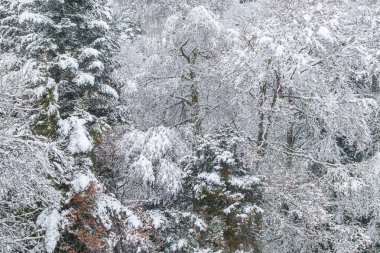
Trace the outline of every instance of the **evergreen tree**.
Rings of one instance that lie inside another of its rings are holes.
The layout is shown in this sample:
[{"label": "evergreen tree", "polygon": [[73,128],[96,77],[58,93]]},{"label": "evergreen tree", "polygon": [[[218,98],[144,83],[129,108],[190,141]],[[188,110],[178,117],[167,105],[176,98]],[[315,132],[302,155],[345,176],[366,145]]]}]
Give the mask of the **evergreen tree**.
[{"label": "evergreen tree", "polygon": [[[91,174],[92,164],[90,159],[81,157],[81,154],[91,151],[101,131],[107,124],[107,116],[118,96],[117,91],[112,87],[110,78],[114,65],[111,59],[118,46],[111,13],[105,0],[27,0],[5,1],[0,4],[0,45],[1,51],[12,53],[20,59],[19,69],[27,62],[32,63],[34,76],[26,81],[26,85],[33,93],[36,102],[34,106],[38,112],[34,117],[31,127],[35,134],[46,136],[52,139],[60,137],[58,143],[63,145],[74,156],[67,158],[77,174],[73,176],[73,170],[64,170],[65,166],[61,161],[56,162],[46,153],[46,159],[52,159],[39,167],[44,168],[50,166],[59,168],[57,174],[66,180],[57,182],[50,171],[46,172],[37,179],[51,183],[64,198],[56,198],[53,206],[38,204],[38,211],[33,211],[35,224],[31,229],[44,233],[44,244],[37,241],[32,245],[36,252],[73,252],[78,249],[84,252],[111,252],[115,239],[110,237],[116,223],[129,216],[126,210],[113,198],[103,193],[102,187]],[[65,219],[65,227],[60,223]],[[83,188],[84,182],[89,182]],[[139,222],[135,222],[136,228]],[[74,177],[73,181],[68,181]]]},{"label": "evergreen tree", "polygon": [[187,174],[183,188],[183,192],[174,205],[172,209],[165,212],[168,218],[169,224],[165,237],[166,239],[165,252],[195,252],[201,250],[205,252],[235,252],[239,251],[246,252],[258,252],[259,247],[257,238],[260,228],[262,210],[259,206],[261,199],[260,187],[263,182],[251,172],[243,163],[243,153],[244,140],[230,128],[220,130],[214,135],[207,135],[198,146],[196,151],[196,155],[187,162]]},{"label": "evergreen tree", "polygon": [[[105,117],[110,110],[110,106],[118,97],[118,93],[111,84],[110,74],[114,66],[111,57],[117,47],[115,32],[112,26],[112,19],[110,11],[105,0],[91,0],[87,1],[77,0],[53,0],[43,1],[36,0],[32,1],[21,1],[5,4],[1,13],[1,33],[4,38],[0,41],[3,50],[11,51],[24,60],[32,59],[39,74],[29,84],[34,90],[41,109],[33,127],[37,133],[54,138],[59,133],[73,139],[72,134],[76,134],[78,126],[83,126],[98,121],[99,117]],[[89,146],[71,150],[75,153],[88,151]],[[86,132],[81,136],[87,138],[87,144],[92,142],[85,128]]]}]

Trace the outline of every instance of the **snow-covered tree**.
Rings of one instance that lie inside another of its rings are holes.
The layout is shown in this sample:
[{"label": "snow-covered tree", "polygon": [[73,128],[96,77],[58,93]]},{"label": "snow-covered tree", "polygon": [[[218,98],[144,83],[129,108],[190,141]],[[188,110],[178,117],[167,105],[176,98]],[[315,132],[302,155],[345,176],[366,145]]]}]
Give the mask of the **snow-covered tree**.
[{"label": "snow-covered tree", "polygon": [[[110,109],[111,101],[117,99],[118,95],[110,80],[110,74],[113,68],[111,56],[117,47],[116,38],[113,34],[112,17],[106,1],[52,1],[13,1],[3,7],[8,11],[1,21],[1,32],[4,37],[2,41],[2,48],[19,56],[21,63],[31,59],[38,74],[35,78],[28,80],[27,84],[34,90],[41,111],[35,120],[34,128],[36,132],[53,138],[59,135],[70,135],[73,140],[85,123],[95,123],[99,117],[105,116]],[[88,145],[84,147],[77,147],[73,152],[85,152],[92,147]],[[91,142],[88,132],[97,132],[99,127],[95,127],[82,136]],[[71,124],[71,129],[66,125]],[[66,131],[71,130],[72,134]]]},{"label": "snow-covered tree", "polygon": [[262,180],[255,174],[253,170],[245,165],[243,157],[246,141],[230,128],[219,129],[214,135],[207,135],[198,145],[194,157],[189,157],[184,163],[186,167],[186,174],[183,190],[174,203],[168,208],[164,208],[163,212],[166,216],[166,222],[162,231],[165,242],[162,249],[165,252],[259,252],[260,246],[259,239],[261,231],[261,218],[263,211],[260,207],[261,203]]},{"label": "snow-covered tree", "polygon": [[[126,102],[130,108],[137,113],[132,118],[140,127],[145,128],[162,124],[168,126],[191,125],[195,135],[199,135],[206,126],[202,127],[202,121],[207,124],[207,120],[211,118],[209,115],[219,111],[222,103],[228,103],[228,93],[219,71],[220,61],[222,55],[233,47],[236,42],[235,34],[230,30],[226,28],[212,11],[203,6],[196,6],[177,3],[178,9],[167,11],[157,16],[160,26],[152,22],[141,30],[147,29],[146,33],[133,41],[133,47],[128,47],[126,51],[130,50],[128,55],[137,59],[122,67],[128,73],[124,80],[127,84]],[[136,65],[141,66],[136,74]],[[140,50],[136,55],[135,50]],[[146,7],[150,10],[150,6]]]},{"label": "snow-covered tree", "polygon": [[136,235],[136,231],[142,226],[141,220],[136,216],[134,212],[121,204],[116,198],[105,193],[105,188],[95,177],[90,171],[84,172],[74,173],[73,180],[70,182],[71,188],[70,196],[64,207],[66,209],[62,216],[62,238],[58,241],[57,249],[67,252],[73,251],[88,252],[111,252],[115,251],[123,245],[125,251],[129,247],[139,243],[142,238]]},{"label": "snow-covered tree", "polygon": [[[357,79],[351,77],[361,72],[358,67],[366,64],[366,51],[347,35],[347,23],[352,23],[357,16],[350,15],[359,5],[339,1],[332,3],[305,3],[301,1],[259,1],[255,3],[246,3],[244,7],[239,7],[231,14],[240,13],[233,18],[247,45],[232,54],[235,61],[230,61],[231,83],[237,85],[243,95],[240,100],[243,111],[241,120],[237,120],[241,127],[252,134],[260,160],[256,165],[268,178],[268,187],[264,195],[265,202],[264,209],[271,210],[264,214],[264,252],[312,252],[342,250],[338,244],[352,240],[356,242],[345,249],[350,253],[366,249],[365,237],[350,238],[349,234],[358,229],[352,223],[338,228],[349,232],[336,236],[331,218],[336,213],[326,204],[330,199],[330,194],[323,191],[327,186],[321,185],[317,178],[328,171],[336,171],[336,164],[355,162],[365,159],[373,155],[373,140],[370,124],[377,105],[373,98],[357,91]],[[309,202],[313,195],[313,205]]]},{"label": "snow-covered tree", "polygon": [[228,252],[293,253],[297,252],[373,253],[379,251],[379,145],[380,11],[378,2],[371,0],[354,1],[219,0],[0,0],[0,252]]},{"label": "snow-covered tree", "polygon": [[[336,54],[354,46],[348,43],[348,38],[341,34],[340,19],[346,18],[345,9],[339,10],[333,5],[329,7],[319,4],[312,3],[306,6],[297,1],[293,3],[277,2],[250,3],[251,8],[239,7],[235,19],[246,45],[232,54],[235,60],[230,61],[232,70],[231,83],[237,85],[244,95],[239,102],[245,107],[243,117],[240,124],[253,128],[245,130],[254,133],[260,155],[264,155],[271,142],[280,142],[288,153],[308,153],[300,150],[299,141],[302,143],[304,151],[309,144],[316,158],[333,162],[340,161],[341,151],[337,139],[342,137],[347,145],[357,145],[358,151],[363,151],[363,147],[371,142],[371,135],[368,123],[371,111],[375,108],[373,100],[358,96],[353,88],[355,84],[351,79],[351,73],[347,70],[351,61],[348,55]],[[328,153],[329,159],[324,158],[324,152]],[[252,103],[256,109],[248,110]],[[250,23],[252,19],[256,19],[256,23]],[[291,15],[285,14],[285,8]],[[333,115],[336,111],[340,115]],[[304,138],[309,141],[303,143]],[[244,115],[251,114],[250,118]],[[336,154],[334,159],[331,154]],[[274,18],[265,18],[269,16]]]},{"label": "snow-covered tree", "polygon": [[[56,166],[48,160],[53,158],[59,162],[59,156],[63,155],[56,152],[55,148],[38,140],[25,140],[15,137],[1,136],[1,144],[0,149],[1,165],[0,184],[1,189],[0,200],[0,248],[2,252],[33,251],[38,252],[44,248],[44,234],[37,219],[40,213],[43,211],[57,208],[63,198],[60,191],[54,188],[65,181],[59,170],[65,170],[71,167],[64,167],[63,163]],[[51,231],[54,235],[53,241],[49,242],[50,246],[54,248],[55,244],[59,237],[59,233]]]},{"label": "snow-covered tree", "polygon": [[[140,225],[139,219],[129,210],[113,197],[107,194],[102,186],[91,172],[92,166],[91,159],[76,155],[89,152],[100,139],[100,133],[108,127],[106,118],[112,110],[118,95],[111,82],[114,61],[111,57],[117,47],[117,38],[114,34],[111,14],[106,1],[6,1],[2,1],[0,10],[1,54],[1,109],[1,154],[2,158],[1,193],[1,250],[5,252],[44,252],[81,250],[83,252],[111,252],[121,244],[131,245],[138,242],[141,237],[133,235]],[[50,142],[60,136],[58,143]]]},{"label": "snow-covered tree", "polygon": [[118,196],[121,201],[126,204],[135,202],[156,203],[168,201],[182,189],[182,181],[184,174],[183,170],[180,165],[180,161],[182,157],[188,154],[188,146],[184,143],[179,135],[175,130],[161,126],[156,128],[151,128],[146,131],[134,130],[129,131],[121,135],[106,137],[102,145],[97,148],[96,152],[101,169],[101,175],[110,183],[110,187]]}]

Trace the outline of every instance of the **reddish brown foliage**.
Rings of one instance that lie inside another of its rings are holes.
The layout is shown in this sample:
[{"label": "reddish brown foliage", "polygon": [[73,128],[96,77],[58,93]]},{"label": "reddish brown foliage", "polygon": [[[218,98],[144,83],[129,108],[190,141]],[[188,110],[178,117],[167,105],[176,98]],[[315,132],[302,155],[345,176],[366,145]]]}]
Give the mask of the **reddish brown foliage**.
[{"label": "reddish brown foliage", "polygon": [[106,240],[109,236],[109,233],[101,222],[93,214],[96,207],[96,201],[99,195],[103,190],[94,183],[90,183],[85,192],[75,193],[72,198],[71,204],[71,212],[69,216],[70,225],[69,229],[70,237],[76,241],[76,243],[71,243],[67,252],[74,253],[95,253],[107,252],[107,247]]}]

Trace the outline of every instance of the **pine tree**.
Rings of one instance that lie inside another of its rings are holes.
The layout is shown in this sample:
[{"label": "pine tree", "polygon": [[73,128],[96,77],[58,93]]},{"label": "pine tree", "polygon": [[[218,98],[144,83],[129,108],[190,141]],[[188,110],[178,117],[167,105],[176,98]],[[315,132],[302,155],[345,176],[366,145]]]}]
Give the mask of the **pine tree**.
[{"label": "pine tree", "polygon": [[[24,83],[32,92],[36,102],[34,107],[38,112],[34,116],[31,128],[35,134],[57,139],[73,156],[68,160],[82,180],[79,184],[83,183],[83,173],[91,174],[92,165],[91,159],[81,157],[92,150],[102,129],[107,126],[107,117],[113,103],[117,101],[118,93],[111,85],[111,75],[114,65],[111,59],[117,47],[117,38],[113,26],[111,13],[105,0],[31,0],[5,1],[0,4],[0,50],[15,54],[20,60],[19,68],[26,62],[32,62],[35,76]],[[98,247],[112,247],[110,235],[114,223],[105,224],[111,219],[104,215],[116,214],[112,221],[118,222],[128,216],[126,211],[115,199],[103,194],[100,184],[96,185],[95,176],[90,179],[95,185],[77,192],[75,185],[75,176],[72,171],[59,170],[59,175],[68,179],[74,176],[74,180],[69,185],[65,182],[54,182],[58,192],[67,199],[55,204],[51,219],[50,212],[41,212],[36,222],[36,227],[41,227],[41,232],[45,232],[45,245],[38,244],[35,252],[52,252],[56,250],[63,251],[83,247],[83,252],[99,252]],[[65,228],[60,226],[61,217],[69,218]],[[49,220],[56,220],[53,231]],[[58,162],[53,165],[62,168],[62,163]],[[48,178],[53,176],[49,173],[45,173]]]},{"label": "pine tree", "polygon": [[[111,85],[110,75],[114,66],[111,57],[118,45],[112,24],[112,16],[105,0],[93,0],[89,1],[75,0],[65,1],[55,0],[35,1],[21,1],[5,4],[1,17],[1,33],[4,37],[1,41],[1,46],[3,50],[11,51],[24,60],[32,59],[39,74],[29,84],[35,91],[39,106],[41,109],[33,127],[36,133],[55,138],[58,133],[71,137],[70,132],[76,132],[75,127],[98,121],[100,117],[105,117],[110,110],[110,106],[118,97],[118,93]],[[77,148],[74,153],[85,152],[87,148]],[[84,135],[91,143],[87,129]],[[100,129],[93,129],[92,132]]]},{"label": "pine tree", "polygon": [[242,147],[244,146],[244,140],[231,129],[227,128],[219,130],[215,135],[207,135],[198,146],[195,157],[191,158],[187,163],[187,175],[181,196],[177,200],[171,210],[165,212],[170,222],[165,234],[166,239],[165,252],[194,252],[198,250],[204,250],[204,252],[235,252],[239,250],[246,252],[258,252],[258,235],[260,228],[262,210],[259,206],[261,199],[261,189],[262,181],[257,177],[252,175],[251,171],[243,163]]}]

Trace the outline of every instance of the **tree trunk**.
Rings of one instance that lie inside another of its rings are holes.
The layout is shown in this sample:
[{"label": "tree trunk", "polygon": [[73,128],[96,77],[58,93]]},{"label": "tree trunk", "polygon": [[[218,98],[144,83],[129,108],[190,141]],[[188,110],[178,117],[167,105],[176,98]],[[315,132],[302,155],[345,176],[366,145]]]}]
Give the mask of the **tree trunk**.
[{"label": "tree trunk", "polygon": [[287,154],[286,161],[286,166],[289,170],[292,166],[293,158],[294,157],[290,154],[293,149],[294,141],[294,130],[293,125],[292,123],[290,127],[287,131],[286,139],[287,145],[287,150],[289,153]]},{"label": "tree trunk", "polygon": [[372,76],[371,89],[371,91],[374,93],[378,93],[379,89],[378,78],[374,73]]},{"label": "tree trunk", "polygon": [[267,83],[264,83],[260,88],[260,97],[258,102],[258,106],[261,110],[259,114],[258,135],[257,140],[258,149],[257,150],[258,155],[262,157],[265,155],[265,131],[264,126],[265,120],[264,109],[263,107],[266,99],[267,87]]},{"label": "tree trunk", "polygon": [[193,125],[193,132],[195,136],[197,136],[201,135],[201,121],[199,117],[200,110],[199,103],[199,95],[198,91],[197,84],[194,80],[193,83],[191,86],[191,121]]}]

